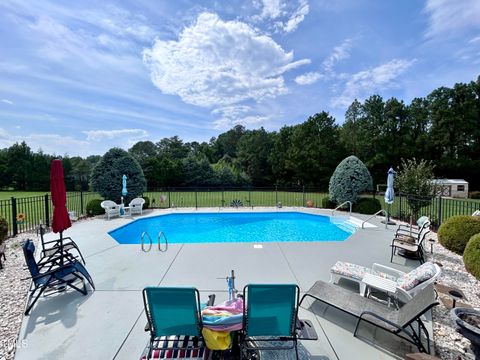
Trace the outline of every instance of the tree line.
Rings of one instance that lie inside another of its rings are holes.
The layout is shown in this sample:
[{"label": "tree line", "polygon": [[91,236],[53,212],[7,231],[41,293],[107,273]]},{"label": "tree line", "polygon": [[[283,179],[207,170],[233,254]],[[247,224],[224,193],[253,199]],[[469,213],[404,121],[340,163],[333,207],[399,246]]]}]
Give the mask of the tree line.
[{"label": "tree line", "polygon": [[[423,159],[433,161],[435,177],[464,178],[469,181],[471,190],[480,189],[480,76],[476,81],[455,84],[453,88],[443,87],[434,90],[426,97],[413,99],[409,105],[393,97],[387,100],[378,95],[373,95],[362,102],[356,100],[346,109],[345,122],[339,126],[333,117],[323,111],[313,115],[301,124],[283,127],[277,131],[269,132],[263,128],[251,130],[239,125],[206,142],[185,142],[177,136],[162,139],[157,142],[139,141],[127,151],[140,163],[146,178],[148,188],[190,186],[194,187],[211,186],[306,186],[327,190],[329,179],[340,161],[350,155],[355,155],[363,161],[370,171],[375,184],[384,184],[389,166],[397,167],[402,159]],[[39,151],[33,152],[26,143],[22,142],[0,150],[0,188],[20,190],[47,190],[49,186],[49,165],[54,156]],[[91,170],[102,156],[93,155],[86,158],[62,156],[67,190],[88,190]]]}]

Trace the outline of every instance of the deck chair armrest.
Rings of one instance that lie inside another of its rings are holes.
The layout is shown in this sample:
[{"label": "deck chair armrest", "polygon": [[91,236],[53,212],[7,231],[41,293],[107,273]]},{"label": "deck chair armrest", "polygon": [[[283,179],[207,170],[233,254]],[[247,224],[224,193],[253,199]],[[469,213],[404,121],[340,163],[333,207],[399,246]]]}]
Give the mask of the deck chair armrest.
[{"label": "deck chair armrest", "polygon": [[33,280],[36,280],[46,276],[50,276],[66,268],[73,266],[71,263],[64,264],[66,265],[56,267],[45,272],[44,272],[32,277]]},{"label": "deck chair armrest", "polygon": [[398,278],[406,274],[405,273],[405,272],[399,270],[383,265],[376,263],[374,263],[372,267],[373,272],[379,272],[384,273],[388,275],[395,276],[393,277]]},{"label": "deck chair armrest", "polygon": [[76,259],[72,254],[68,253],[64,253],[63,255],[57,256],[45,257],[39,260],[37,264],[40,270],[41,269],[47,266],[48,266],[52,267],[61,263],[61,261],[62,257],[64,261],[64,265],[67,265],[75,261],[76,261]]},{"label": "deck chair armrest", "polygon": [[[355,331],[355,333],[358,328],[359,324],[362,320],[369,322],[371,322],[365,317],[369,316],[373,317],[395,328],[399,331],[403,330],[402,329],[399,325],[389,320],[384,318],[373,312],[369,311],[363,311],[359,317],[357,323],[357,325]],[[376,323],[374,324],[377,326],[383,327]]]},{"label": "deck chair armrest", "polygon": [[417,229],[411,229],[413,230],[407,229],[397,229],[397,230],[395,233],[395,237],[397,237],[399,235],[409,236],[414,237],[418,237],[421,232],[422,231],[417,231]]}]

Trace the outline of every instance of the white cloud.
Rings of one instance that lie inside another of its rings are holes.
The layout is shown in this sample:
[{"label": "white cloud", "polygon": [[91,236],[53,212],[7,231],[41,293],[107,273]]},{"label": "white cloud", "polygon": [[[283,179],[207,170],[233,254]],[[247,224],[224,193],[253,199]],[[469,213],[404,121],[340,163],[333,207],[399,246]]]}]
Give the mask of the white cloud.
[{"label": "white cloud", "polygon": [[478,37],[475,37],[471,39],[467,42],[471,43],[469,44],[480,43],[480,36],[476,36]]},{"label": "white cloud", "polygon": [[4,103],[9,105],[13,105],[14,103],[11,101],[7,99],[1,99],[0,101]]},{"label": "white cloud", "polygon": [[332,99],[332,105],[335,107],[346,107],[350,105],[355,98],[360,98],[375,91],[379,91],[394,86],[393,80],[394,80],[408,69],[416,60],[395,59],[371,69],[359,72],[352,75],[346,83],[343,91],[341,95]]},{"label": "white cloud", "polygon": [[309,85],[314,83],[318,81],[322,76],[320,73],[316,72],[309,72],[298,76],[295,78],[295,82],[300,85]]},{"label": "white cloud", "polygon": [[262,6],[263,4],[262,12],[260,16],[263,18],[268,18],[275,19],[282,15],[282,9],[284,6],[281,0],[262,0]]},{"label": "white cloud", "polygon": [[327,73],[332,73],[334,65],[338,62],[342,60],[347,59],[350,55],[349,50],[351,49],[351,45],[352,39],[346,39],[339,45],[335,47],[330,55],[324,60],[323,65],[324,68]]},{"label": "white cloud", "polygon": [[[145,49],[143,53],[145,65],[150,69],[152,81],[163,93],[177,95],[186,103],[212,109],[214,113],[223,113],[228,109],[238,111],[240,105],[247,101],[259,102],[288,93],[283,76],[285,72],[311,62],[307,59],[294,61],[293,52],[287,52],[269,36],[260,34],[248,24],[238,21],[224,21],[212,13],[201,13],[193,24],[182,31],[177,41],[172,40],[168,41],[157,39],[151,49]],[[229,116],[230,121],[236,120]]]},{"label": "white cloud", "polygon": [[236,125],[242,125],[247,126],[259,127],[265,124],[268,121],[272,118],[270,116],[254,115],[249,115],[251,116],[246,116],[242,118],[236,118],[234,119],[226,117],[218,119],[214,121],[214,128],[218,130],[222,131],[230,129]]},{"label": "white cloud", "polygon": [[148,132],[142,129],[119,129],[117,130],[96,130],[82,131],[82,133],[87,134],[87,141],[100,141],[106,139],[113,139],[121,137],[127,137],[135,139],[133,140],[144,138],[148,136]]},{"label": "white cloud", "polygon": [[309,14],[309,7],[308,0],[261,0],[262,11],[261,14],[253,17],[253,21],[261,21],[270,20],[274,22],[265,25],[276,31],[282,31],[288,33],[295,31],[300,23],[304,20],[305,16]]},{"label": "white cloud", "polygon": [[300,0],[299,5],[299,6],[293,13],[285,24],[281,26],[285,32],[289,33],[290,32],[295,31],[298,26],[304,19],[307,14],[308,16],[309,10],[309,6],[307,0]]},{"label": "white cloud", "polygon": [[[79,140],[72,137],[56,134],[51,134],[33,133],[25,135],[16,135],[9,133],[4,129],[0,128],[0,148],[8,147],[17,142],[25,141],[30,148],[34,151],[42,150],[48,154],[56,154],[61,155],[65,154],[87,156],[92,154],[89,142],[83,140]],[[62,153],[58,153],[61,148]]]},{"label": "white cloud", "polygon": [[425,11],[429,17],[429,27],[426,33],[426,37],[434,37],[438,35],[451,35],[457,32],[461,29],[471,28],[480,28],[480,1],[476,0],[428,0],[425,6]]}]

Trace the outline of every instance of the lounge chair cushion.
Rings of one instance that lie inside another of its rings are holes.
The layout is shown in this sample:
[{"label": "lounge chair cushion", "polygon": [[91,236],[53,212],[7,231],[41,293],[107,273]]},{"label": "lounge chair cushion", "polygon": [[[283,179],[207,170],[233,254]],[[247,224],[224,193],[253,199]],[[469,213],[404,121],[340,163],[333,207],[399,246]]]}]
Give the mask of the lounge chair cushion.
[{"label": "lounge chair cushion", "polygon": [[[346,277],[360,281],[362,280],[366,273],[371,273],[372,271],[370,268],[359,265],[341,261],[337,261],[330,271],[333,273]],[[396,279],[392,276],[382,272],[375,271],[374,274],[381,277],[390,279],[394,281]]]},{"label": "lounge chair cushion", "polygon": [[427,262],[406,274],[397,279],[397,286],[401,288],[406,291],[411,290],[419,284],[430,279],[435,275],[437,271],[435,266],[432,262]]}]

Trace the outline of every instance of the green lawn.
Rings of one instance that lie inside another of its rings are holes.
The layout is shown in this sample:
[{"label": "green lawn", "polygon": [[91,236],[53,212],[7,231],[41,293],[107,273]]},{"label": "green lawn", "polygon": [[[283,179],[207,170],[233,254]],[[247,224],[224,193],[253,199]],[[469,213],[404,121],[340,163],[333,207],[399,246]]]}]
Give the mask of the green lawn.
[{"label": "green lawn", "polygon": [[[284,206],[293,206],[298,207],[305,206],[308,200],[313,201],[314,207],[322,207],[322,199],[326,198],[329,194],[319,192],[271,191],[241,190],[237,191],[221,190],[210,191],[206,190],[195,191],[155,192],[145,192],[144,195],[150,198],[151,207],[159,208],[176,207],[229,207],[234,200],[240,202],[246,207],[274,207],[280,202]],[[25,214],[25,222],[18,224],[18,232],[36,229],[37,224],[44,223],[47,218],[51,218],[53,209],[49,200],[47,216],[44,196],[50,192],[24,192],[2,191],[0,195],[0,216],[6,218],[11,231],[13,222],[11,196],[15,197],[17,204],[17,214]],[[440,209],[442,222],[453,215],[469,215],[480,208],[480,200],[464,199],[442,199],[441,208],[437,197],[432,203],[421,210],[419,215],[426,215],[430,217],[434,224],[438,224]],[[95,193],[85,193],[81,196],[79,192],[68,192],[67,197],[67,208],[71,211],[75,211],[77,215],[84,214],[86,205],[90,200],[101,197]],[[397,197],[389,212],[394,217],[408,218],[411,212],[406,200],[401,200]],[[385,210],[386,207],[382,195],[377,197]]]},{"label": "green lawn", "polygon": [[24,197],[39,196],[44,195],[48,193],[49,195],[49,191],[41,191],[37,192],[29,191],[0,191],[0,200],[10,199],[12,197],[20,198]]}]

